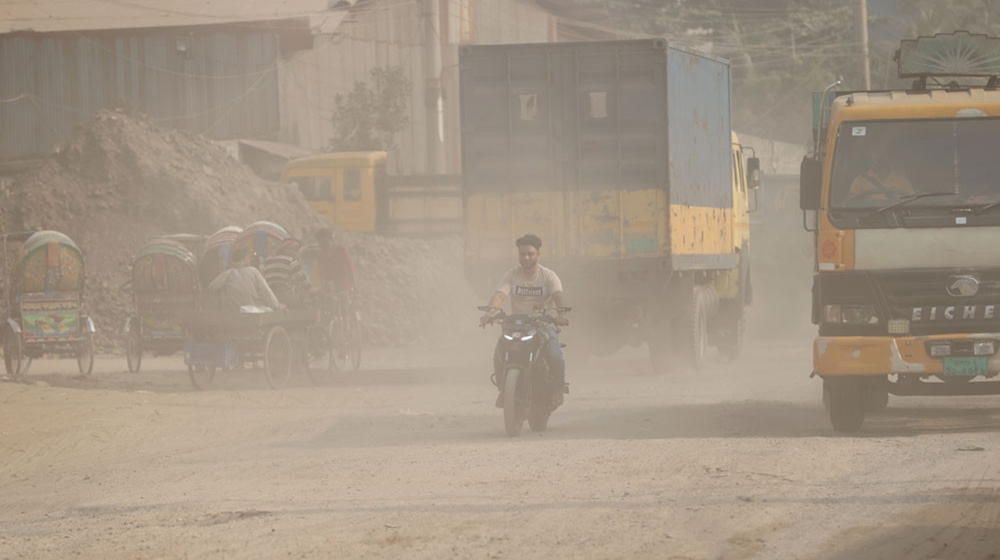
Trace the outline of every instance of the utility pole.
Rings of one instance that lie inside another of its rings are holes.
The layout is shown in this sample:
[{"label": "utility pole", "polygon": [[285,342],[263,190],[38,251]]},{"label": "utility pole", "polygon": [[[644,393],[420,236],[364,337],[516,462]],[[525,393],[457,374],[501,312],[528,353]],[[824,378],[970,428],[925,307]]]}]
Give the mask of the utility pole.
[{"label": "utility pole", "polygon": [[443,169],[443,102],[441,81],[442,65],[441,51],[444,45],[440,31],[440,0],[423,0],[424,34],[424,63],[423,67],[425,86],[424,96],[426,115],[426,173],[441,173]]},{"label": "utility pole", "polygon": [[859,32],[861,40],[863,73],[864,79],[864,85],[866,90],[871,90],[871,79],[868,34],[867,15],[867,0],[859,0]]}]

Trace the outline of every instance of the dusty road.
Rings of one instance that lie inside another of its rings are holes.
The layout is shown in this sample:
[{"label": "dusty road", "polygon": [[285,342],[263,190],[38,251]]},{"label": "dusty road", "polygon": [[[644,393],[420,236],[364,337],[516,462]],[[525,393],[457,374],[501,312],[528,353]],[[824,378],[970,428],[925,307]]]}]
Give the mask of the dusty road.
[{"label": "dusty road", "polygon": [[703,375],[654,376],[640,350],[586,363],[570,360],[572,393],[545,433],[507,439],[485,372],[493,340],[483,334],[461,350],[395,350],[369,356],[364,371],[341,376],[330,386],[314,388],[304,380],[283,392],[266,390],[260,377],[232,374],[218,378],[215,390],[196,392],[190,387],[179,356],[146,360],[142,374],[127,374],[122,357],[99,360],[92,379],[77,379],[73,361],[36,362],[26,383],[0,383],[0,559],[68,558],[322,558],[825,559],[983,559],[1000,557],[1000,413],[996,398],[893,399],[887,412],[870,416],[859,437],[834,436],[823,413],[818,380],[809,380],[809,335],[754,341],[741,363],[716,362]]}]

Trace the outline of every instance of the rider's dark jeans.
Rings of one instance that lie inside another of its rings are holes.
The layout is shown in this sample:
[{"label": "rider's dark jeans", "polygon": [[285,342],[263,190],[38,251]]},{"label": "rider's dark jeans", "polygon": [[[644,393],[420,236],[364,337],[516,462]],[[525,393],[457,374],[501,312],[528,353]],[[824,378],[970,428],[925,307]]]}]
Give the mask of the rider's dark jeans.
[{"label": "rider's dark jeans", "polygon": [[[565,381],[565,362],[561,346],[555,326],[547,325],[539,329],[538,333],[545,338],[542,351],[542,356],[556,380],[557,388],[561,388]],[[501,335],[496,345],[493,359],[494,363],[494,370],[499,380],[500,371],[503,365],[504,358],[502,351],[505,342]]]}]

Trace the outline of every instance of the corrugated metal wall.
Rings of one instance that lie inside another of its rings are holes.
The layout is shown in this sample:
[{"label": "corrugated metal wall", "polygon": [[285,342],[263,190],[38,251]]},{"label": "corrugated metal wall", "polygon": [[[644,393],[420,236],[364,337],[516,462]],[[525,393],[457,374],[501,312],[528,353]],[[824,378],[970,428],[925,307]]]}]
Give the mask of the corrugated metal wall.
[{"label": "corrugated metal wall", "polygon": [[250,137],[273,138],[279,129],[277,63],[278,44],[275,35],[265,30],[187,34],[161,30],[152,32],[33,34],[0,36],[0,160],[25,157],[49,151],[53,145],[71,136],[74,124],[86,120],[103,108],[121,106],[149,115],[166,126],[180,128],[216,138]]},{"label": "corrugated metal wall", "polygon": [[401,135],[393,173],[460,172],[458,96],[458,45],[464,43],[496,43],[545,42],[550,40],[550,15],[536,7],[513,0],[439,0],[439,38],[442,45],[440,78],[443,97],[441,125],[444,146],[443,169],[429,169],[426,142],[428,127],[438,128],[440,123],[432,121],[426,106],[428,71],[424,45],[426,0],[380,0],[356,8],[333,35],[317,37],[314,49],[297,53],[282,64],[282,140],[317,150],[325,149],[333,133],[332,118],[336,94],[348,92],[356,81],[367,81],[372,67],[401,66],[414,88],[410,102],[410,126]]}]

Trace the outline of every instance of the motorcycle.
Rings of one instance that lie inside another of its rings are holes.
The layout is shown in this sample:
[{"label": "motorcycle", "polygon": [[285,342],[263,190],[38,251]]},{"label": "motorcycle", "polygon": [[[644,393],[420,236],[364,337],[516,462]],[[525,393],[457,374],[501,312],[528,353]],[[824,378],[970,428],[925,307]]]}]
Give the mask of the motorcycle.
[{"label": "motorcycle", "polygon": [[[491,381],[502,393],[501,403],[504,413],[505,432],[511,437],[519,435],[525,419],[533,431],[542,431],[546,429],[550,415],[554,410],[553,403],[556,392],[568,393],[568,386],[564,384],[558,388],[559,381],[550,371],[542,355],[543,345],[549,342],[542,328],[556,324],[556,319],[545,312],[529,314],[508,314],[500,311],[487,320],[486,324],[501,323],[501,366],[498,373],[491,374]],[[476,308],[484,312],[499,311],[491,307],[486,306]],[[560,313],[569,312],[569,307],[553,309]]]}]

